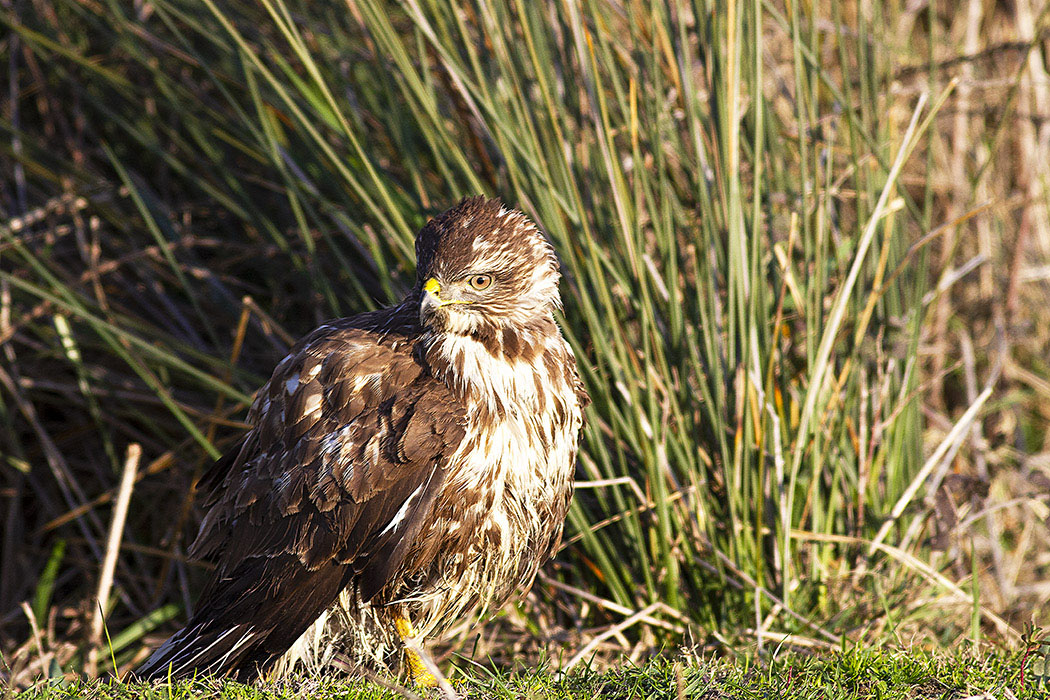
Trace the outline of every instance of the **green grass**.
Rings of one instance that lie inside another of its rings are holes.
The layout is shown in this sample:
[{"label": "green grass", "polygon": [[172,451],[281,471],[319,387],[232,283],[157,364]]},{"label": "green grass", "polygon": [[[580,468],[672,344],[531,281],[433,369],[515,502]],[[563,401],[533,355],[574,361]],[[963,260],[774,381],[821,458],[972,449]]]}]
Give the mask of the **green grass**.
[{"label": "green grass", "polygon": [[[953,85],[934,62],[947,41],[934,16],[911,17],[908,3],[687,2],[372,0],[157,0],[147,4],[46,0],[34,12],[0,9],[12,96],[0,115],[0,154],[5,160],[0,223],[0,454],[11,504],[0,571],[30,571],[1,579],[4,651],[25,679],[41,675],[52,662],[72,673],[86,664],[81,610],[91,610],[126,444],[144,446],[106,618],[118,666],[132,666],[147,643],[175,626],[207,571],[182,556],[200,515],[189,486],[209,461],[235,442],[248,401],[290,343],[322,320],[397,301],[413,280],[412,236],[425,220],[466,194],[494,193],[533,216],[550,235],[564,264],[564,331],[576,350],[592,400],[564,548],[519,615],[515,635],[548,640],[555,629],[574,651],[608,630],[621,647],[669,645],[689,635],[723,649],[795,635],[811,646],[910,640],[949,647],[1018,641],[1018,628],[1030,620],[1045,567],[1045,498],[1021,487],[988,484],[1042,448],[1041,421],[1025,417],[1013,437],[985,439],[985,424],[1006,425],[1042,402],[999,389],[998,330],[978,312],[947,325],[960,281],[950,269],[969,218],[1012,229],[1009,215],[976,208],[978,192],[1000,177],[982,150],[961,179],[973,196],[945,204],[940,162]],[[997,103],[973,140],[993,154],[1018,101]],[[915,91],[899,90],[902,60],[928,70]],[[1042,362],[1029,359],[1006,367],[1038,388]],[[992,329],[975,353],[969,327]],[[910,16],[912,35],[894,34]]]},{"label": "green grass", "polygon": [[[785,653],[770,663],[757,662],[752,656],[731,661],[683,657],[677,661],[662,659],[638,665],[628,663],[614,670],[600,671],[580,668],[560,677],[544,666],[511,672],[496,672],[456,684],[457,691],[469,698],[518,699],[665,699],[693,698],[707,700],[855,700],[900,699],[944,700],[980,697],[1025,699],[1047,697],[1048,681],[1032,671],[1028,662],[1023,685],[1019,654],[982,656],[926,652],[917,650],[855,649],[821,658]],[[49,686],[45,683],[19,694],[20,699],[56,700],[89,697],[95,700],[146,699],[157,700],[286,700],[313,698],[320,700],[392,700],[406,697],[406,691],[366,681],[294,679],[280,683],[245,686],[232,681],[200,680],[148,686],[100,681],[79,681]]]}]

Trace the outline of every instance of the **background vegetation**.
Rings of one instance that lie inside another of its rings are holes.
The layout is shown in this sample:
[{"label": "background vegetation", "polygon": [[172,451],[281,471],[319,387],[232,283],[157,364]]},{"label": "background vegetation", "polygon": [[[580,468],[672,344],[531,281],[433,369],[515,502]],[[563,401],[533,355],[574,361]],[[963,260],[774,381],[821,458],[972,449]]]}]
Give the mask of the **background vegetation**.
[{"label": "background vegetation", "polygon": [[546,647],[567,667],[587,657],[638,659],[664,647],[835,647],[843,643],[1014,644],[1046,621],[1050,463],[1047,439],[1050,240],[1045,188],[1050,152],[1050,93],[1045,57],[1049,5],[1033,1],[879,2],[392,1],[2,0],[5,95],[0,113],[0,470],[5,508],[0,566],[0,638],[9,682],[112,665],[129,669],[185,616],[206,568],[183,556],[199,517],[190,483],[237,436],[251,396],[292,341],[322,320],[396,302],[412,283],[412,235],[428,218],[468,193],[497,194],[534,217],[553,239],[564,266],[565,333],[576,349],[592,400],[565,546],[528,599],[482,630],[464,623],[448,646],[500,665]]}]

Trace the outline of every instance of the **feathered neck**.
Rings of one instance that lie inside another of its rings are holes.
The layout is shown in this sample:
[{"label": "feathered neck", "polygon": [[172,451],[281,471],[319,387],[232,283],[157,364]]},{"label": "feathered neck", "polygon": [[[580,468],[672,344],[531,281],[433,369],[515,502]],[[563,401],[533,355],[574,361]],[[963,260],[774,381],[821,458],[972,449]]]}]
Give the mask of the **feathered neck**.
[{"label": "feathered neck", "polygon": [[552,351],[553,341],[560,339],[553,317],[538,319],[522,326],[498,326],[485,324],[469,334],[424,330],[420,347],[423,360],[435,377],[444,382],[455,394],[479,410],[502,418],[512,412],[542,410],[546,400],[545,388],[552,379],[549,369],[553,365],[544,357]]}]

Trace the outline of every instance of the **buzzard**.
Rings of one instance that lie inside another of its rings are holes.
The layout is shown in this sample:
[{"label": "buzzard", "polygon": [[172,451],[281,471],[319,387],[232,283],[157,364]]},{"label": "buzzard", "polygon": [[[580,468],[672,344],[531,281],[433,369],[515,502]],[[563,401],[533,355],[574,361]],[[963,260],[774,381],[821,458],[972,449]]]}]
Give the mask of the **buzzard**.
[{"label": "buzzard", "polygon": [[413,291],[397,306],[325,323],[300,341],[276,368],[249,410],[250,431],[200,481],[206,513],[190,555],[213,561],[217,567],[187,625],[159,647],[136,673],[144,680],[215,672],[248,681],[263,673],[287,670],[297,663],[322,667],[337,652],[365,666],[400,666],[420,685],[435,681],[404,641],[432,636],[465,617],[502,605],[516,590],[529,588],[539,568],[557,549],[572,491],[572,478],[587,397],[577,373],[574,356],[551,314],[560,305],[558,263],[550,244],[525,215],[482,197],[473,197],[428,222],[416,237],[417,277]]}]

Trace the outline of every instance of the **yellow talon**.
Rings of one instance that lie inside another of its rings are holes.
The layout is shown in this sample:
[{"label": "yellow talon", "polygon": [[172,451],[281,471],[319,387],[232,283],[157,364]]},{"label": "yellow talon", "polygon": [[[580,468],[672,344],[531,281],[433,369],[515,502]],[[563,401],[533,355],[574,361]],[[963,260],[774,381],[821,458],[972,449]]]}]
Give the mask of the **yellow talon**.
[{"label": "yellow talon", "polygon": [[[438,680],[430,671],[417,652],[406,646],[405,653],[407,667],[413,684],[419,687],[431,688],[438,686]],[[399,614],[395,619],[395,625],[399,636],[403,642],[417,638],[417,631],[407,617]]]},{"label": "yellow talon", "polygon": [[413,684],[422,688],[432,688],[438,686],[438,680],[429,670],[416,652],[406,649],[406,659]]}]

